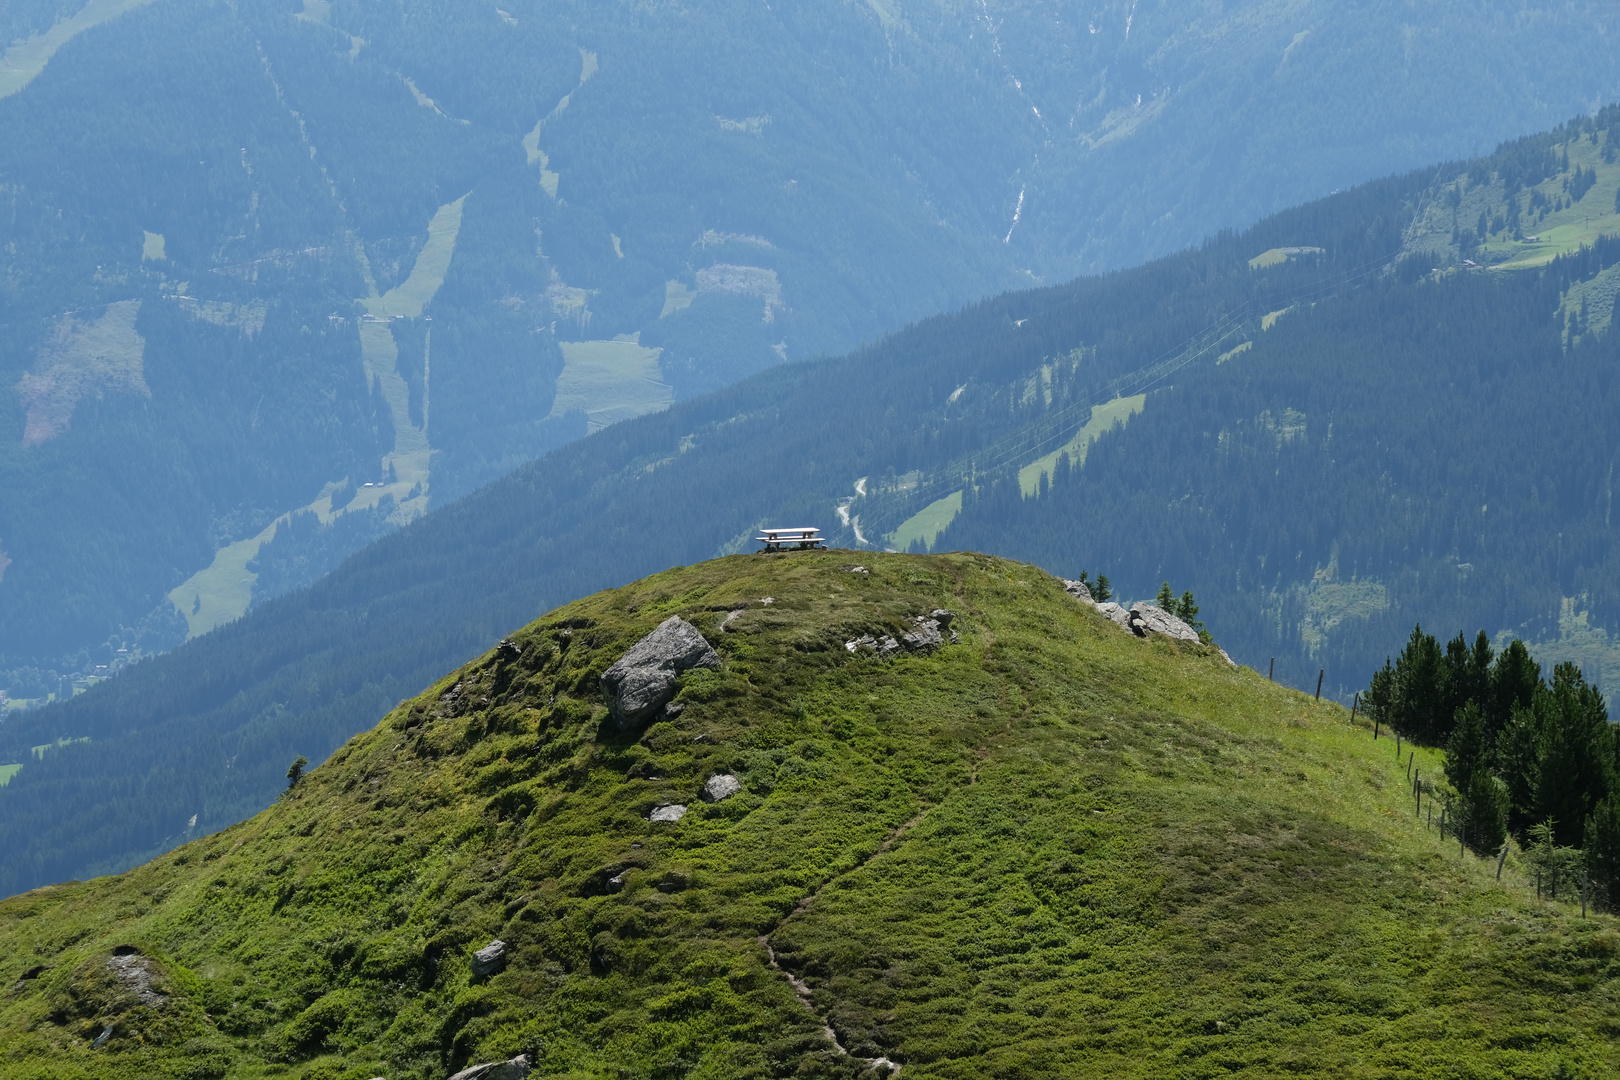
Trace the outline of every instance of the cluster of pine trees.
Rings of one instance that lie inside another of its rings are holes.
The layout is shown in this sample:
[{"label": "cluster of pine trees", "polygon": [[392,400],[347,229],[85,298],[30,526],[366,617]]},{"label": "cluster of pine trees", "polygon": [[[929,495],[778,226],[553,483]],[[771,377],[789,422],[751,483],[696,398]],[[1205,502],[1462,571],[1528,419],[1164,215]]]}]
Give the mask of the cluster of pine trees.
[{"label": "cluster of pine trees", "polygon": [[1620,910],[1620,728],[1610,722],[1603,696],[1573,663],[1557,664],[1549,681],[1519,640],[1497,653],[1482,630],[1470,646],[1461,633],[1443,647],[1417,625],[1400,657],[1375,672],[1365,698],[1371,718],[1413,741],[1445,747],[1445,784],[1432,789],[1443,798],[1460,837],[1478,853],[1497,852],[1512,833],[1550,886],[1585,871],[1596,898],[1612,910]]}]

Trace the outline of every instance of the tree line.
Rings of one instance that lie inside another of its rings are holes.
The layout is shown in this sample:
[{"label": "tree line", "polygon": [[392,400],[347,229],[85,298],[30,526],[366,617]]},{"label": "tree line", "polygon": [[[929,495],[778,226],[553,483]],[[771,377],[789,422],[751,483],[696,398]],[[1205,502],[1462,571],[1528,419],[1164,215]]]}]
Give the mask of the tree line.
[{"label": "tree line", "polygon": [[1364,697],[1370,719],[1417,743],[1444,747],[1444,783],[1430,787],[1443,801],[1461,839],[1478,853],[1496,853],[1512,834],[1526,849],[1533,867],[1555,891],[1559,882],[1584,871],[1600,903],[1620,911],[1620,727],[1610,722],[1604,698],[1573,663],[1558,663],[1548,679],[1520,640],[1512,641],[1498,653],[1482,629],[1470,644],[1461,633],[1444,645],[1417,625],[1399,656],[1376,670]]}]

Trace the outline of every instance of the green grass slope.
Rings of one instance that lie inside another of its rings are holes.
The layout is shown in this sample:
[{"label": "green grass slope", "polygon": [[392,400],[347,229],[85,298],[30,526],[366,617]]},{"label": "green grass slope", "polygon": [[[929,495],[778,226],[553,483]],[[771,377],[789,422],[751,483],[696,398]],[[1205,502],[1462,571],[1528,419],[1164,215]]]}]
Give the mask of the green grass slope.
[{"label": "green grass slope", "polygon": [[[120,876],[38,889],[0,905],[0,1077],[442,1077],[466,1064],[530,1053],[540,1074],[577,1077],[860,1076],[881,1055],[910,1077],[1166,1076],[1598,1076],[1620,1068],[1620,937],[1613,920],[1535,898],[1510,861],[1505,874],[1442,843],[1413,816],[1402,761],[1342,711],[1227,664],[1212,648],[1136,639],[1069,597],[1040,569],[977,555],[874,555],[833,552],[775,557],[736,556],[669,572],[558,609],[389,714],[261,815]],[[722,668],[683,675],[678,716],[622,738],[601,722],[600,672],[669,614],[688,617],[721,652]],[[961,643],[885,661],[841,647],[859,633],[899,632],[915,613],[952,608]],[[497,936],[512,947],[504,972],[474,976],[470,954]],[[705,779],[733,771],[744,790],[714,805],[697,798]],[[690,805],[680,822],[649,823],[648,812],[666,802]]]}]

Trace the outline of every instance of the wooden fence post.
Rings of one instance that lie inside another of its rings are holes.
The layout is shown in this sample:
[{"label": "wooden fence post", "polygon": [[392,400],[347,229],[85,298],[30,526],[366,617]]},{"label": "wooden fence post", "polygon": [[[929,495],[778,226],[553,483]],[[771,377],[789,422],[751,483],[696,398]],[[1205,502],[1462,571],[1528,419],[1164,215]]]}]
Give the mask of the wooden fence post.
[{"label": "wooden fence post", "polygon": [[1270,666],[1268,673],[1268,679],[1274,682],[1275,657],[1271,657]]},{"label": "wooden fence post", "polygon": [[1505,841],[1499,857],[1498,864],[1496,871],[1496,880],[1500,881],[1503,866],[1505,862],[1505,858],[1509,848],[1509,843]]},{"label": "wooden fence post", "polygon": [[1325,673],[1325,669],[1319,669],[1319,677],[1315,696],[1315,700],[1319,703],[1322,684]]},{"label": "wooden fence post", "polygon": [[1359,706],[1359,691],[1354,695],[1351,722],[1353,727],[1355,720]]}]

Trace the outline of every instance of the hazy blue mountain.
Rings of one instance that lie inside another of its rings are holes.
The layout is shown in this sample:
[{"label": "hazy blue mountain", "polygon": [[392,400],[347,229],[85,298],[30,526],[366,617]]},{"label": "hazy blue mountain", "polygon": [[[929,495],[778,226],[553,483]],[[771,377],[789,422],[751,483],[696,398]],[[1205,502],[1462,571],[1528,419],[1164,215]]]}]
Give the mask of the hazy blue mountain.
[{"label": "hazy blue mountain", "polygon": [[596,4],[157,0],[27,0],[0,11],[0,187],[0,395],[0,681],[15,699],[40,699],[217,625],[318,575],[367,541],[586,432],[728,384],[783,360],[841,353],[898,326],[1002,290],[1133,263],[1367,177],[1470,151],[1581,110],[1620,92],[1620,62],[1604,44],[1617,16],[1599,4],[1442,7],[1108,2],[1085,8],[1036,3]]}]

